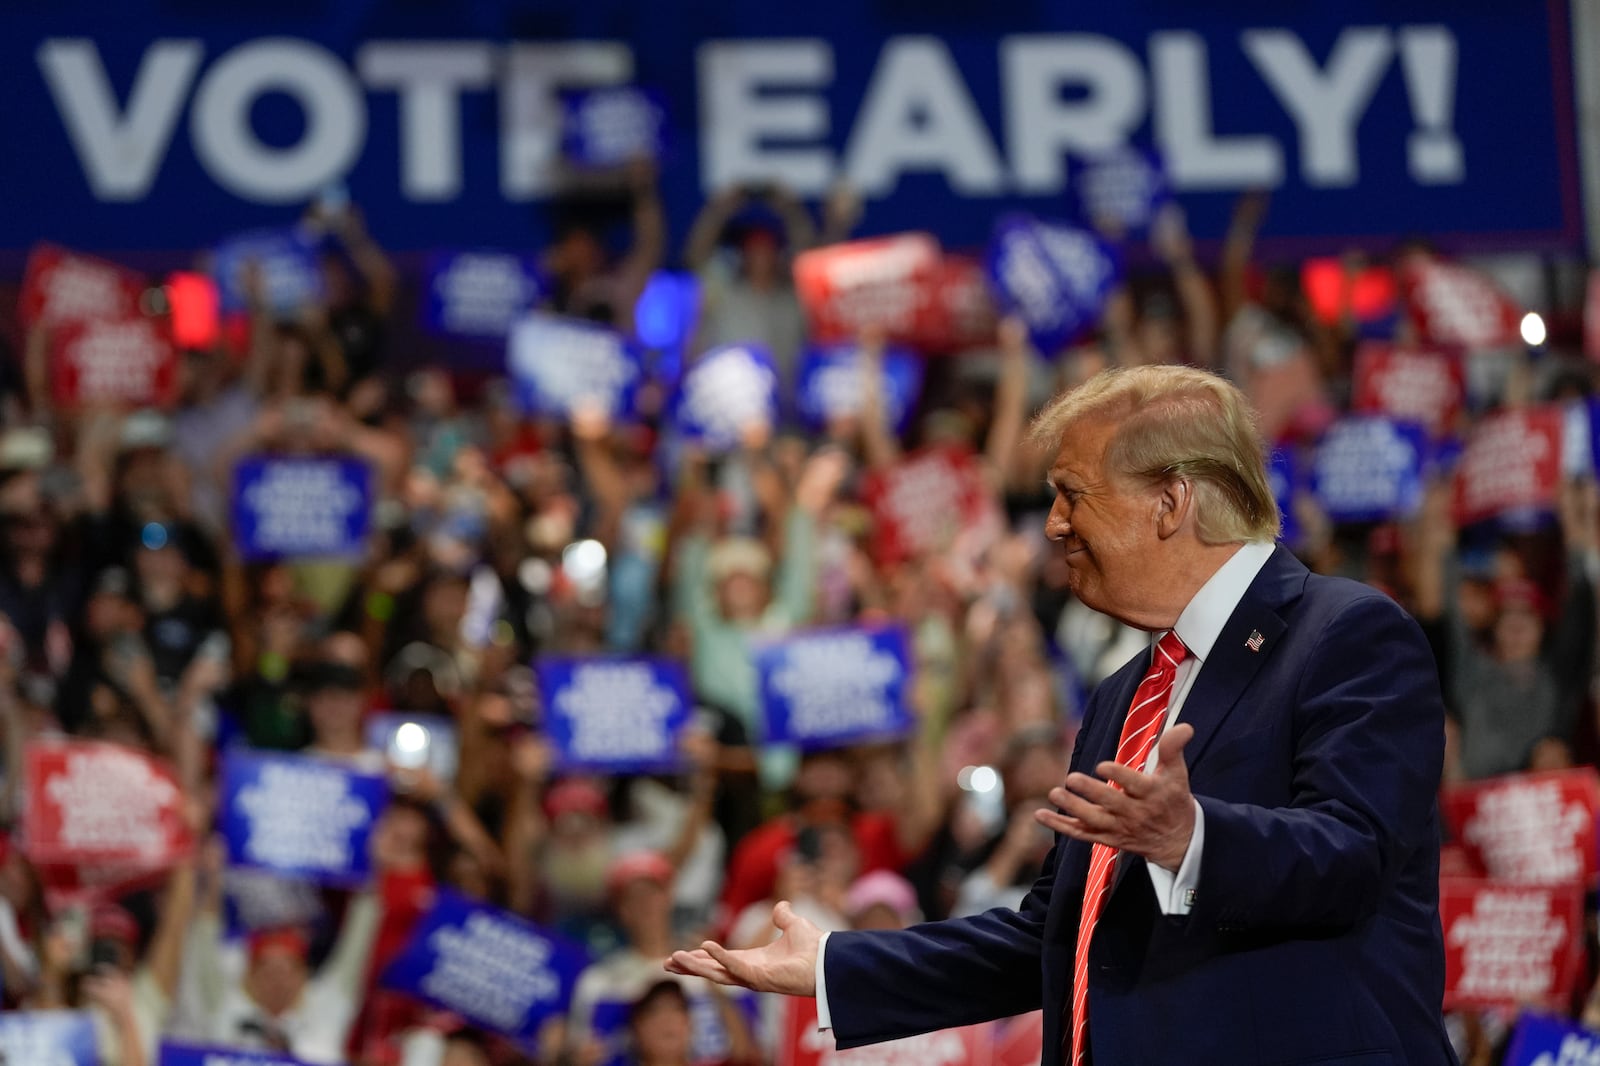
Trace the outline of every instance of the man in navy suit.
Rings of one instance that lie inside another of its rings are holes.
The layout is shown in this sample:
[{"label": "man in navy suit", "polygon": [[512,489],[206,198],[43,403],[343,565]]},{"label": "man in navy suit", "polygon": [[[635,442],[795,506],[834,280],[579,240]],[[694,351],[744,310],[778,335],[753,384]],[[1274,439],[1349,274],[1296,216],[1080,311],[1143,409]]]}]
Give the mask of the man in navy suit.
[{"label": "man in navy suit", "polygon": [[1435,800],[1443,758],[1443,709],[1434,661],[1420,628],[1388,597],[1355,582],[1313,575],[1274,541],[1280,521],[1245,398],[1223,379],[1185,367],[1146,367],[1106,372],[1054,401],[1035,421],[1034,440],[1060,448],[1048,475],[1056,496],[1045,531],[1064,554],[1073,591],[1085,604],[1152,634],[1152,647],[1100,685],[1089,702],[1066,780],[1036,817],[1059,835],[1036,883],[1017,908],[896,931],[822,934],[783,903],[774,912],[782,936],[762,948],[733,952],[713,943],[672,956],[668,967],[766,991],[818,996],[820,1021],[844,1048],[1044,1008],[1045,1062],[1073,1066],[1233,1066],[1275,1064],[1447,1066],[1455,1061],[1442,1024],[1443,947],[1437,911],[1438,827]]}]

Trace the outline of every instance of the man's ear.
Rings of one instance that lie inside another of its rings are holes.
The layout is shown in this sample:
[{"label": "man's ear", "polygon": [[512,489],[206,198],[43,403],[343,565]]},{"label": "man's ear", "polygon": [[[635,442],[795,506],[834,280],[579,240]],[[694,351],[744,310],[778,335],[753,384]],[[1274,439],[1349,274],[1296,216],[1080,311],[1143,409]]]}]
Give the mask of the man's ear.
[{"label": "man's ear", "polygon": [[1156,528],[1158,537],[1164,540],[1173,536],[1189,524],[1195,505],[1194,483],[1188,478],[1172,478],[1163,483],[1159,488],[1156,498]]}]

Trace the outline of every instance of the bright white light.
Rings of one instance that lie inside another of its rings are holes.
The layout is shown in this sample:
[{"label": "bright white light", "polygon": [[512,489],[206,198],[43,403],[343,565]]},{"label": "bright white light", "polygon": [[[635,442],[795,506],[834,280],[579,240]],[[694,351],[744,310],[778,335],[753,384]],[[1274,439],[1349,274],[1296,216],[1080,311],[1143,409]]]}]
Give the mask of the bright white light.
[{"label": "bright white light", "polygon": [[587,585],[602,576],[606,567],[607,557],[606,549],[598,540],[586,539],[569,544],[562,552],[562,567],[575,584],[582,586]]},{"label": "bright white light", "polygon": [[1541,316],[1535,312],[1528,312],[1523,317],[1520,324],[1521,336],[1525,344],[1531,347],[1538,347],[1545,343],[1547,336],[1546,326]]},{"label": "bright white light", "polygon": [[397,728],[394,739],[394,744],[397,752],[412,753],[420,752],[428,746],[429,739],[427,729],[416,722],[404,722]]},{"label": "bright white light", "polygon": [[988,793],[994,791],[999,785],[1000,781],[998,773],[991,766],[980,766],[975,768],[971,776],[971,787],[973,791],[980,793]]}]

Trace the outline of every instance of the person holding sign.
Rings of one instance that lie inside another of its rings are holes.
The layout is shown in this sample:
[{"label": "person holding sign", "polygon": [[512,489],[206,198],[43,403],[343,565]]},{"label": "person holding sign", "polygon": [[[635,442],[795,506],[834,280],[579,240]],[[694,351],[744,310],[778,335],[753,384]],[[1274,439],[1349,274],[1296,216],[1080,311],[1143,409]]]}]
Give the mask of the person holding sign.
[{"label": "person holding sign", "polygon": [[1044,1008],[1044,1063],[1101,1066],[1381,1063],[1448,1066],[1455,1062],[1441,1016],[1445,960],[1438,916],[1438,824],[1435,801],[1443,758],[1443,708],[1434,661],[1422,632],[1392,599],[1351,581],[1313,575],[1274,541],[1280,524],[1248,406],[1236,387],[1195,368],[1150,366],[1104,372],[1050,404],[1034,423],[1033,440],[1058,448],[1048,479],[1055,494],[1045,533],[1063,554],[1072,592],[1087,605],[1152,634],[1152,647],[1100,684],[1088,702],[1068,775],[1035,817],[1058,835],[1038,880],[1016,908],[898,930],[822,933],[781,902],[773,916],[783,935],[760,948],[732,952],[713,941],[671,957],[669,969],[762,990],[817,997],[819,1024],[847,1048]]}]

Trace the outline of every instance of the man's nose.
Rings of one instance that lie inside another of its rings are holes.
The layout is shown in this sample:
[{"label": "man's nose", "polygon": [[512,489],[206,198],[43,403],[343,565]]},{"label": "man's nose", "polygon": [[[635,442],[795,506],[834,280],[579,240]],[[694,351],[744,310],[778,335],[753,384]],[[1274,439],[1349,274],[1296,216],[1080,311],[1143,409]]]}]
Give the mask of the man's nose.
[{"label": "man's nose", "polygon": [[1045,536],[1052,541],[1058,541],[1066,538],[1071,533],[1071,525],[1067,507],[1058,499],[1052,506],[1045,524]]}]

